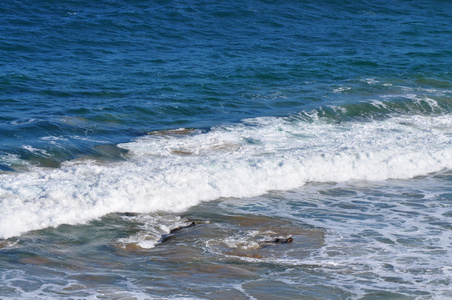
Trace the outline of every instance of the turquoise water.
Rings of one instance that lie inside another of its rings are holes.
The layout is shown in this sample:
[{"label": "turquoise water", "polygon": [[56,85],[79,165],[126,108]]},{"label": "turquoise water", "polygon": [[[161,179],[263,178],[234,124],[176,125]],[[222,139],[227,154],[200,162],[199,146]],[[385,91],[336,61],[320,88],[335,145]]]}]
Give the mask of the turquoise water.
[{"label": "turquoise water", "polygon": [[[0,177],[0,298],[142,299],[447,299],[452,297],[451,241],[452,97],[451,4],[447,1],[279,1],[231,1],[224,3],[177,1],[109,1],[10,1],[0,4]],[[274,239],[293,237],[293,243],[275,244]],[[171,234],[171,229],[187,226],[194,225]]]}]

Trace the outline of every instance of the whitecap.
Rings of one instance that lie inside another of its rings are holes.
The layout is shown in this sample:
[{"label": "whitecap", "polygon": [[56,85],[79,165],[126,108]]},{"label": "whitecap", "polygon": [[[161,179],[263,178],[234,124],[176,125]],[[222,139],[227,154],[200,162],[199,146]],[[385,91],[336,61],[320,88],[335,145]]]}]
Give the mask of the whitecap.
[{"label": "whitecap", "polygon": [[[109,164],[97,164],[90,160],[64,162],[60,168],[51,170],[36,168],[27,173],[0,176],[0,197],[4,200],[0,204],[0,237],[7,238],[26,231],[64,224],[77,224],[86,222],[112,212],[180,212],[199,203],[225,197],[249,197],[263,194],[273,190],[286,190],[301,186],[308,182],[342,182],[352,180],[377,181],[391,179],[406,179],[452,168],[451,115],[438,116],[401,116],[379,121],[355,122],[332,124],[321,121],[306,122],[290,118],[258,118],[234,125],[218,126],[207,132],[198,132],[188,135],[174,135],[168,136],[148,135],[118,146],[130,151],[126,160]],[[24,146],[29,151],[41,151],[32,147]]]}]

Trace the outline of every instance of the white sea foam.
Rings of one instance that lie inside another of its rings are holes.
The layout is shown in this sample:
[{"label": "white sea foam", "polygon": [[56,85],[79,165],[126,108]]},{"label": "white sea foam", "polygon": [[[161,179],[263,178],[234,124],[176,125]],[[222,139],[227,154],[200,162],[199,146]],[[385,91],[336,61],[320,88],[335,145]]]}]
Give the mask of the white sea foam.
[{"label": "white sea foam", "polygon": [[203,201],[213,200],[222,197],[246,197],[260,195],[272,190],[285,190],[301,186],[308,182],[337,182],[351,180],[377,180],[410,178],[452,167],[452,115],[432,117],[416,116],[396,117],[382,121],[354,122],[335,124],[326,123],[319,120],[309,123],[290,118],[261,118],[245,120],[239,124],[217,127],[206,133],[196,132],[185,135],[149,135],[119,146],[130,150],[128,161],[105,164],[98,164],[92,161],[70,161],[53,170],[35,168],[32,172],[0,175],[0,237],[5,238],[21,234],[26,231],[65,224],[76,224],[86,222],[112,212],[153,212],[157,211],[180,212]]},{"label": "white sea foam", "polygon": [[386,109],[387,107],[387,105],[382,101],[376,100],[374,100],[370,102],[370,104],[377,108],[381,108]]},{"label": "white sea foam", "polygon": [[12,121],[11,124],[14,125],[23,125],[32,123],[36,121],[36,119],[32,119],[34,118],[30,119],[26,121]]},{"label": "white sea foam", "polygon": [[335,93],[339,93],[351,90],[352,88],[353,87],[344,86],[346,87],[343,86],[333,89],[334,94]]},{"label": "white sea foam", "polygon": [[[299,273],[300,268],[289,269],[292,265],[303,268],[312,268],[328,277],[326,285],[334,290],[338,288],[348,294],[350,299],[360,299],[375,293],[387,298],[395,297],[392,293],[414,299],[425,293],[421,298],[450,299],[451,293],[452,274],[449,261],[452,251],[451,241],[450,204],[451,198],[445,186],[450,182],[451,171],[443,171],[431,176],[415,178],[411,180],[397,180],[374,182],[351,182],[320,184],[311,184],[286,192],[272,192],[268,196],[252,198],[250,202],[240,198],[234,201],[223,200],[220,206],[225,210],[240,214],[252,213],[257,211],[285,220],[294,220],[325,230],[325,239],[320,248],[315,249],[306,257],[291,257],[287,255],[277,257],[277,264],[287,266],[282,273],[275,272],[274,278],[290,278],[292,285],[309,285],[309,280]],[[243,257],[245,261],[260,263],[260,259]],[[311,280],[314,287],[318,284],[317,277]],[[300,239],[294,238],[295,246]]]},{"label": "white sea foam", "polygon": [[[319,192],[328,193],[324,186],[320,187],[312,186],[302,190],[303,195],[293,196],[297,198],[303,197],[321,199],[315,204],[319,205],[310,211],[299,214],[297,218],[328,230],[324,247],[300,263],[316,265],[332,275],[330,281],[332,286],[339,286],[343,289],[351,288],[349,292],[359,298],[370,290],[393,291],[410,296],[414,287],[431,295],[436,299],[449,299],[452,273],[448,267],[451,253],[450,238],[450,220],[445,214],[451,210],[440,197],[427,200],[432,191],[439,190],[443,191],[444,181],[438,180],[416,179],[408,183],[398,182],[391,185],[391,182],[368,184],[363,185],[364,189],[353,187],[355,193],[336,195],[334,205]],[[339,190],[350,191],[348,184],[331,186],[331,192]],[[323,218],[326,208],[333,217]],[[376,197],[374,191],[385,191]],[[293,207],[288,206],[286,211],[294,211]],[[363,281],[357,284],[357,276]],[[349,280],[356,283],[348,286]]]},{"label": "white sea foam", "polygon": [[32,146],[28,145],[24,145],[20,148],[22,148],[34,154],[37,154],[46,156],[50,156],[46,150],[42,149],[38,149]]},{"label": "white sea foam", "polygon": [[41,137],[41,140],[46,141],[52,142],[59,141],[67,141],[68,139],[62,136],[44,136],[46,137]]},{"label": "white sea foam", "polygon": [[15,154],[12,154],[8,153],[10,154],[1,155],[0,158],[0,162],[9,165],[9,166],[13,164],[22,163],[22,161],[19,156]]},{"label": "white sea foam", "polygon": [[125,247],[128,245],[136,245],[144,249],[153,248],[161,239],[163,235],[170,233],[171,229],[177,228],[181,226],[186,226],[189,224],[186,219],[183,219],[178,216],[172,216],[168,215],[162,216],[154,214],[141,214],[134,216],[129,216],[123,217],[140,223],[140,231],[134,235],[124,238],[119,239],[116,244],[120,247]]}]

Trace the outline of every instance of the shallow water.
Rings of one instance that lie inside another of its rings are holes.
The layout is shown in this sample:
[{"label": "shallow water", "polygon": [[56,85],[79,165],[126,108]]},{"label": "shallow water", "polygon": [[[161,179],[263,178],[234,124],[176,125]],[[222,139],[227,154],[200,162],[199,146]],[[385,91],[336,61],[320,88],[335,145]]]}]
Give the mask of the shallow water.
[{"label": "shallow water", "polygon": [[[111,214],[85,225],[70,226],[66,225],[32,232],[7,240],[2,250],[1,264],[4,269],[2,295],[9,297],[90,297],[123,299],[128,298],[147,299],[152,298],[235,299],[319,299],[374,299],[380,297],[392,299],[445,299],[451,296],[452,270],[448,265],[452,248],[450,244],[450,209],[451,193],[439,189],[450,180],[451,173],[445,172],[406,181],[308,184],[301,188],[285,192],[273,192],[256,198],[226,199],[201,204],[181,214]],[[183,228],[166,241],[160,241],[171,229],[188,225],[194,221],[196,226]],[[281,244],[270,243],[276,238],[284,238],[293,237],[293,243]]]}]

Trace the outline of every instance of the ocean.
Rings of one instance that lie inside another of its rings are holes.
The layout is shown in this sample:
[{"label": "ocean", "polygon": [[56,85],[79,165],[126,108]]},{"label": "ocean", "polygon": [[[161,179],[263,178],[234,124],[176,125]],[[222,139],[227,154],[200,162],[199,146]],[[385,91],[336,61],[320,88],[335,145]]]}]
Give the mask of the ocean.
[{"label": "ocean", "polygon": [[0,299],[452,299],[452,1],[375,1],[282,1],[250,0],[214,1],[16,0],[0,2]]}]

